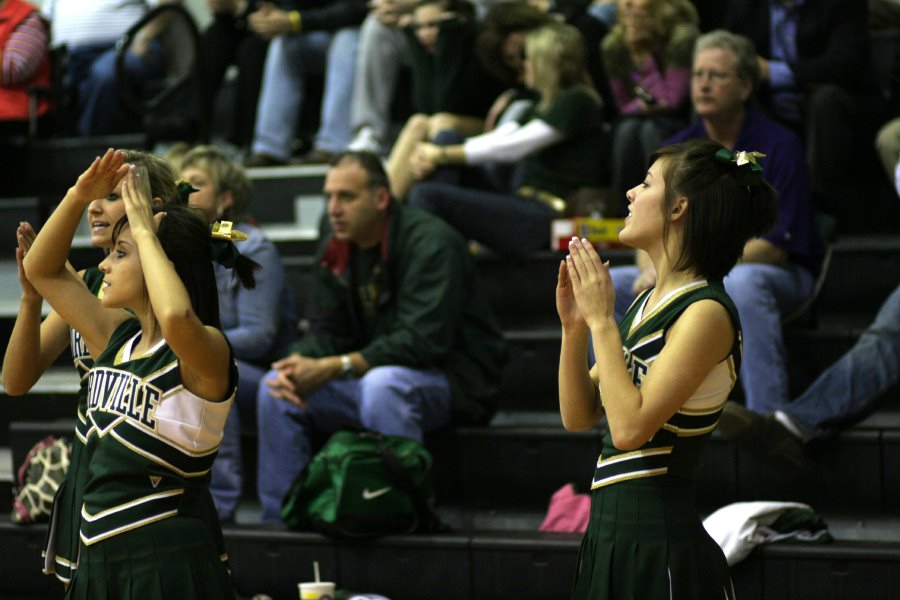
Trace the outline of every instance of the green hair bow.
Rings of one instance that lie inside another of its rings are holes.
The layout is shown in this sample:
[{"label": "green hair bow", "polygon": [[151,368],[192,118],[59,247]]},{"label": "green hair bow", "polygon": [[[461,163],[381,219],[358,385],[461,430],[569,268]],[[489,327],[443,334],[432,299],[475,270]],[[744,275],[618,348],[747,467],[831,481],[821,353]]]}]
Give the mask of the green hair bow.
[{"label": "green hair bow", "polygon": [[757,151],[739,151],[731,152],[723,148],[718,151],[715,156],[719,161],[735,164],[734,175],[737,184],[743,186],[752,186],[759,185],[763,179],[763,168],[758,162],[758,158],[765,158],[766,155]]},{"label": "green hair bow", "polygon": [[245,233],[233,228],[233,223],[229,221],[214,222],[210,227],[210,243],[213,260],[218,263],[227,268],[233,268],[237,259],[240,254],[233,242],[246,240],[248,237]]}]

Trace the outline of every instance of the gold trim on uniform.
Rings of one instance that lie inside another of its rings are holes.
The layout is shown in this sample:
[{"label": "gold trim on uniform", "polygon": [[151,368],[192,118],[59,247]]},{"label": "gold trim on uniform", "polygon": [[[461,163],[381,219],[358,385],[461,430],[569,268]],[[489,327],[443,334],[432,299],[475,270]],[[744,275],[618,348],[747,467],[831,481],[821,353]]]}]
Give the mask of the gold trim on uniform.
[{"label": "gold trim on uniform", "polygon": [[[698,280],[698,281],[688,284],[671,293],[671,296],[666,297],[662,303],[653,308],[650,313],[644,314],[642,310],[641,319],[632,321],[629,332],[634,331],[643,322],[651,318],[660,312],[676,299],[694,290],[708,285],[707,280]],[[644,300],[644,306],[646,306],[646,301],[649,297],[649,294]]]},{"label": "gold trim on uniform", "polygon": [[680,437],[690,437],[702,435],[714,430],[718,424],[718,420],[711,425],[700,428],[680,428],[669,423],[664,424],[661,429],[674,433]]},{"label": "gold trim on uniform", "polygon": [[598,481],[593,479],[591,489],[596,489],[624,481],[635,479],[652,477],[666,474],[668,471],[668,467],[661,467],[663,468],[650,469],[625,473],[618,475],[605,478]]},{"label": "gold trim on uniform", "polygon": [[111,515],[151,501],[183,494],[186,488],[177,488],[142,497],[101,511],[93,515],[87,512],[86,506],[82,506],[81,514],[84,519],[89,522],[93,522]]},{"label": "gold trim on uniform", "polygon": [[623,461],[641,457],[662,455],[671,453],[673,446],[665,446],[656,448],[640,449],[620,454],[615,455],[605,459],[601,455],[598,459],[596,467],[607,466]]},{"label": "gold trim on uniform", "polygon": [[[206,469],[202,471],[192,472],[182,470],[157,456],[146,451],[136,446],[121,436],[121,435],[114,431],[112,433],[113,437],[123,445],[140,456],[158,465],[162,466],[180,476],[187,478],[191,478],[200,477],[208,473],[212,469]],[[152,437],[161,441],[169,445],[173,448],[179,451],[184,451],[181,447],[172,445],[167,439],[154,435]],[[208,451],[201,454],[193,454],[192,457],[200,457],[208,455],[219,450],[217,446],[213,451]]]},{"label": "gold trim on uniform", "polygon": [[86,537],[83,532],[80,532],[80,538],[83,543],[88,546],[119,534],[127,532],[158,521],[177,516],[178,510],[176,509],[133,522],[126,525],[103,533],[91,538]]}]

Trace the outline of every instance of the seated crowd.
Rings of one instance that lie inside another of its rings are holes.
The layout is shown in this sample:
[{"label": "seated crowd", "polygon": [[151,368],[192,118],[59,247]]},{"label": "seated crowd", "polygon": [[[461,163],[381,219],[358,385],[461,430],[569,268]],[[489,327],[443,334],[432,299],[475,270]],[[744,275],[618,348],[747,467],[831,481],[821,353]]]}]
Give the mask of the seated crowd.
[{"label": "seated crowd", "polygon": [[[781,321],[812,296],[825,249],[814,214],[840,203],[859,161],[869,158],[875,138],[892,182],[900,159],[900,135],[871,68],[867,5],[856,0],[789,0],[706,2],[683,0],[601,0],[555,3],[478,0],[288,0],[272,4],[235,0],[207,0],[212,22],[203,32],[198,117],[214,143],[170,154],[171,168],[135,154],[163,178],[179,175],[193,188],[186,202],[201,209],[209,223],[227,219],[250,237],[236,247],[260,266],[252,290],[239,285],[229,269],[216,265],[219,317],[237,365],[239,381],[210,481],[219,519],[232,521],[242,488],[240,428],[259,427],[258,489],[264,521],[279,521],[281,498],[311,456],[313,433],[354,425],[421,440],[425,432],[456,423],[487,423],[492,413],[507,349],[492,309],[477,284],[468,240],[514,260],[550,246],[550,222],[577,212],[573,198],[586,189],[608,189],[601,206],[604,216],[629,217],[635,190],[659,147],[706,138],[733,152],[751,149],[778,197],[778,224],[745,244],[740,259],[722,280],[742,322],[742,401],[723,408],[722,433],[739,444],[803,464],[802,443],[847,427],[872,410],[880,394],[900,379],[900,302],[895,291],[857,345],[797,399],[790,399]],[[0,130],[4,137],[27,134],[29,122],[51,118],[51,98],[31,90],[52,85],[50,50],[64,47],[73,103],[73,132],[83,137],[136,130],[142,121],[123,104],[117,84],[116,41],[157,2],[45,0],[40,12],[23,0],[0,0]],[[251,218],[251,186],[244,169],[288,164],[329,164],[324,187],[327,217],[307,292],[308,331],[296,340],[298,316],[277,250]],[[167,22],[162,18],[142,30],[122,64],[138,81],[162,77],[166,62],[158,37]],[[638,250],[634,265],[610,269],[618,322],[637,296],[658,284],[652,261]],[[8,370],[23,359],[7,353],[3,383],[8,391],[25,392],[41,373],[11,379]],[[39,297],[20,268],[24,309],[19,316],[34,321]],[[45,369],[66,345],[56,314],[51,349],[39,347]],[[87,208],[92,223],[105,218],[115,192]],[[25,224],[19,230],[19,266],[36,234]],[[94,244],[112,248],[108,235]]]}]

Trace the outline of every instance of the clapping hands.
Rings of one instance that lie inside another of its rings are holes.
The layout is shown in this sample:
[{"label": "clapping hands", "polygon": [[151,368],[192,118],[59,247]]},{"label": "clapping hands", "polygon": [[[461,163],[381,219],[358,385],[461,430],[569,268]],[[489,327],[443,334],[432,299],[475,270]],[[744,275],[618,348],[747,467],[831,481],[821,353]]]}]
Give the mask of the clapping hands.
[{"label": "clapping hands", "polygon": [[573,237],[569,244],[569,255],[560,264],[556,294],[557,308],[563,327],[578,327],[583,325],[589,327],[603,318],[614,318],[613,314],[615,295],[609,271],[609,262],[602,262],[594,247],[586,240]]}]

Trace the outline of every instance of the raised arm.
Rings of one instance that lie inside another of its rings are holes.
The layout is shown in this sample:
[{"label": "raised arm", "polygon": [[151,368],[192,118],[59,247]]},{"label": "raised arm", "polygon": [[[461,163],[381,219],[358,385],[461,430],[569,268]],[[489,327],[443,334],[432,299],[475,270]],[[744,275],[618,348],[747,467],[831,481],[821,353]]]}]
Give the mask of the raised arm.
[{"label": "raised arm", "polygon": [[603,412],[598,383],[592,373],[588,373],[587,354],[587,346],[589,342],[589,329],[577,306],[568,274],[566,261],[562,261],[559,268],[556,295],[556,304],[562,327],[562,342],[561,346],[558,378],[560,413],[564,427],[570,431],[579,431],[591,428],[597,424]]},{"label": "raised arm", "polygon": [[19,281],[22,291],[19,310],[5,353],[2,370],[2,384],[7,394],[16,396],[27,393],[40,377],[65,348],[68,341],[68,325],[53,311],[42,323],[41,316],[43,298],[25,277],[23,260],[35,236],[30,224],[22,221],[17,230],[17,240],[16,257]]},{"label": "raised arm", "polygon": [[607,266],[601,262],[595,250],[588,244],[573,242],[570,246],[570,258],[567,262],[576,301],[590,328],[596,360],[596,372],[603,395],[603,404],[614,445],[621,450],[633,450],[645,444],[690,397],[716,365],[728,355],[735,335],[730,318],[722,305],[712,300],[702,300],[688,307],[668,333],[663,350],[650,367],[640,386],[635,384],[624,360],[621,337],[613,315],[614,294]]},{"label": "raised arm", "polygon": [[85,209],[93,199],[107,196],[113,190],[128,168],[124,164],[124,154],[109,149],[102,157],[98,157],[69,190],[36,237],[23,262],[25,275],[37,291],[68,324],[80,332],[90,353],[95,356],[104,349],[115,328],[127,316],[120,310],[107,309],[101,306],[97,297],[88,290],[79,276],[67,267],[67,258],[76,229]]},{"label": "raised arm", "polygon": [[161,213],[154,218],[150,206],[149,184],[144,192],[139,185],[135,171],[129,170],[121,188],[132,237],[136,244],[153,314],[167,343],[179,360],[183,382],[186,388],[205,399],[224,400],[229,384],[229,350],[227,342],[221,331],[214,327],[205,325],[195,313],[188,291],[167,256],[156,234],[159,222],[165,215]]}]

